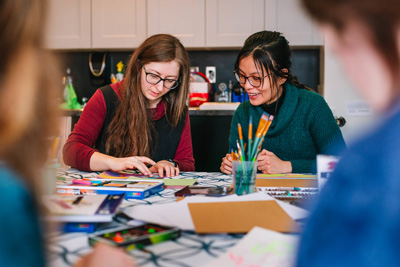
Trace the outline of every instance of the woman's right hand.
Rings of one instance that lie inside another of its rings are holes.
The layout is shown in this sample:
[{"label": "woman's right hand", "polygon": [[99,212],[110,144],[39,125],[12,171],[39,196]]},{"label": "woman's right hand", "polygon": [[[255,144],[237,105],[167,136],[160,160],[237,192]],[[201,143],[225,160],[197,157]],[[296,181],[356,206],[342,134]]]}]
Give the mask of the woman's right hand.
[{"label": "woman's right hand", "polygon": [[113,171],[120,171],[130,169],[136,169],[136,168],[145,175],[153,176],[147,165],[148,164],[149,164],[153,165],[157,163],[155,162],[149,158],[144,156],[131,156],[133,157],[117,158],[113,157],[109,159],[109,163],[108,164],[109,168]]},{"label": "woman's right hand", "polygon": [[232,174],[232,158],[231,154],[225,154],[227,155],[223,158],[222,159],[221,167],[220,168],[221,172],[225,173],[226,174]]}]

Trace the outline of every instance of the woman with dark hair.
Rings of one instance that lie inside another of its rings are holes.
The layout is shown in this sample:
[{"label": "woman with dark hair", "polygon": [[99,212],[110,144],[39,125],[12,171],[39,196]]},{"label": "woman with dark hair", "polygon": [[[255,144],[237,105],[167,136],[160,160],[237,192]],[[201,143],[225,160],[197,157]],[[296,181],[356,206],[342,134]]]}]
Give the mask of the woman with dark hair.
[{"label": "woman with dark hair", "polygon": [[379,119],[374,121],[375,128],[350,146],[321,192],[321,196],[306,226],[299,249],[298,266],[399,266],[400,234],[400,163],[400,40],[400,9],[398,0],[302,0],[308,11],[320,24],[325,36],[325,41],[340,60],[343,68],[353,82],[359,92],[371,105]]},{"label": "woman with dark hair", "polygon": [[[189,59],[186,51],[177,38],[166,34],[159,34],[150,37],[141,44],[132,56],[127,67],[126,77],[123,81],[98,89],[86,106],[79,120],[64,147],[64,162],[69,165],[83,171],[122,170],[136,168],[146,175],[157,171],[162,178],[165,172],[167,177],[178,175],[180,171],[194,171],[194,165],[188,109],[186,105],[189,88]],[[148,168],[147,164],[153,165]]]},{"label": "woman with dark hair", "polygon": [[[232,120],[230,136],[230,149],[237,150],[236,142],[239,138],[237,124],[241,123],[244,141],[248,138],[247,134],[250,117],[252,117],[253,129],[257,129],[258,123],[264,112],[275,116],[263,143],[261,152],[257,159],[258,163],[258,170],[264,173],[316,173],[316,154],[323,154],[335,155],[346,146],[340,130],[331,111],[322,96],[314,92],[309,88],[299,83],[296,77],[290,72],[291,62],[291,50],[288,42],[279,32],[261,31],[248,37],[238,55],[235,65],[235,75],[238,81],[249,95],[249,100],[241,104],[236,111]],[[228,153],[223,159],[221,166],[221,171],[228,174],[232,173],[232,157]]]}]

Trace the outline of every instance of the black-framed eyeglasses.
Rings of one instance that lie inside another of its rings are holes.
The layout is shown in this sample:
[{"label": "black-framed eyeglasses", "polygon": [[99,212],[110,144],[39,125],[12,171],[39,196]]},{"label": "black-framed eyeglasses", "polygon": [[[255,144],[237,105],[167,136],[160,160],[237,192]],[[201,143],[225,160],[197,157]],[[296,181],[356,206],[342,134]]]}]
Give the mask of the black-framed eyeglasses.
[{"label": "black-framed eyeglasses", "polygon": [[160,83],[158,82],[163,81],[163,86],[168,89],[174,89],[178,87],[180,83],[181,79],[181,77],[180,76],[178,80],[172,79],[164,79],[159,76],[159,75],[152,73],[148,73],[145,68],[143,65],[143,68],[146,75],[145,77],[147,82],[154,85]]},{"label": "black-framed eyeglasses", "polygon": [[263,79],[272,74],[271,72],[263,77],[253,76],[248,76],[248,77],[243,75],[238,72],[240,71],[234,71],[235,76],[237,80],[240,84],[245,84],[247,79],[251,85],[255,87],[258,87],[262,85]]}]

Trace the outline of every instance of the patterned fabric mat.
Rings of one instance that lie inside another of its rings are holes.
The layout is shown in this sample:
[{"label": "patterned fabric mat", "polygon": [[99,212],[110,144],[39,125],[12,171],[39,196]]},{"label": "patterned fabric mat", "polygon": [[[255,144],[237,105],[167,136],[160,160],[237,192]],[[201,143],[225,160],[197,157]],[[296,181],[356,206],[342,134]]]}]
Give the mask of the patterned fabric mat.
[{"label": "patterned fabric mat", "polygon": [[[182,236],[176,240],[172,241],[168,241],[146,247],[146,251],[134,250],[128,252],[134,257],[137,264],[144,267],[157,266],[169,267],[170,266],[201,266],[213,260],[236,244],[243,235],[235,234],[199,235],[191,231],[182,231]],[[82,256],[88,253],[92,250],[88,243],[88,233],[68,233],[54,232],[47,237],[49,255],[48,262],[49,266],[71,266]],[[193,178],[197,180],[197,185],[215,187],[222,186],[226,187],[231,185],[233,176],[220,173],[198,172],[184,172],[173,179]],[[142,200],[130,199],[123,202],[120,208],[136,205],[147,205],[168,203],[177,201],[174,193],[179,189],[166,189],[158,193]],[[65,177],[66,180],[71,179],[94,178],[101,172],[93,172],[91,173],[78,171],[74,169],[59,169],[57,173],[57,177]],[[121,215],[115,217],[112,223],[102,225],[97,230],[112,229],[126,224],[127,220],[125,216]]]}]

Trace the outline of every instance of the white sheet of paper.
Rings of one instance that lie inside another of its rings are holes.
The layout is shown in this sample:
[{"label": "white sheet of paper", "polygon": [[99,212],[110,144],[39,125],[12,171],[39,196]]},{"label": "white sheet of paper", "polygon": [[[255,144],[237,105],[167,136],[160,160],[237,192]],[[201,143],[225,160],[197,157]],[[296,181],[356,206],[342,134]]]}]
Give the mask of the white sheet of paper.
[{"label": "white sheet of paper", "polygon": [[246,235],[232,248],[215,260],[206,264],[202,267],[219,267],[223,266],[230,267],[235,267],[239,266],[244,267],[257,267],[266,266],[273,267],[277,266],[282,267],[289,267],[294,266],[299,238],[300,236],[284,234],[258,227],[255,227]]},{"label": "white sheet of paper", "polygon": [[305,218],[308,216],[308,211],[278,200],[262,192],[255,193],[241,196],[233,195],[222,197],[204,197],[196,196],[186,197],[182,200],[178,202],[164,204],[142,205],[138,205],[125,208],[123,212],[127,215],[135,219],[152,223],[160,224],[168,226],[174,226],[184,230],[194,230],[194,226],[187,203],[198,203],[221,202],[250,201],[271,200],[275,200],[290,217],[295,220]]}]

